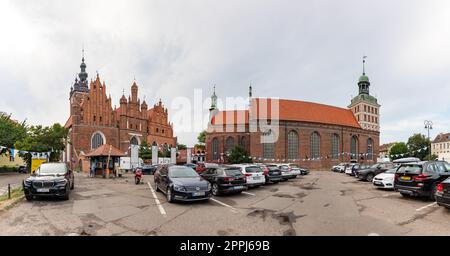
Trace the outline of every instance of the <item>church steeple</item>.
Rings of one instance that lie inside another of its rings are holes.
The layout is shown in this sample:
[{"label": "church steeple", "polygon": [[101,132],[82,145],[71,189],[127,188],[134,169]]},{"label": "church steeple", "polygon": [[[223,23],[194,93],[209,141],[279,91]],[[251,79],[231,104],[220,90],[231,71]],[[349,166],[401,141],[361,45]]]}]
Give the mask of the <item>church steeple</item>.
[{"label": "church steeple", "polygon": [[73,90],[71,90],[71,95],[75,92],[89,92],[88,81],[87,82],[88,74],[86,71],[87,64],[86,66],[85,62],[84,49],[83,47],[82,54],[82,62],[80,65],[80,73],[78,73],[78,75],[79,81],[76,77],[75,82],[73,85]]},{"label": "church steeple", "polygon": [[217,97],[215,91],[215,86],[216,88],[215,84],[213,88],[213,93],[211,97],[211,104],[210,111],[218,109],[217,108]]},{"label": "church steeple", "polygon": [[359,95],[364,94],[370,95],[369,94],[369,90],[370,84],[369,77],[366,75],[365,70],[365,64],[367,56],[364,56],[363,59],[363,72],[359,79],[358,83],[359,91]]}]

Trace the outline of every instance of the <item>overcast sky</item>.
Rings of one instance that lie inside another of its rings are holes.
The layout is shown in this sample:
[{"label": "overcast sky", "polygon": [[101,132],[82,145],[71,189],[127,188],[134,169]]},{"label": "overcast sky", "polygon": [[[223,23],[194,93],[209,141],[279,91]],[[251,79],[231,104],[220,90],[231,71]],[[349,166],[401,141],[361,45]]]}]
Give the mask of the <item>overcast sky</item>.
[{"label": "overcast sky", "polygon": [[[376,0],[338,1],[334,0],[288,1],[237,0],[215,1],[186,0],[136,1],[46,1],[0,0],[0,6],[0,111],[11,113],[15,119],[27,119],[27,123],[49,125],[56,122],[64,124],[69,114],[69,91],[80,65],[82,44],[85,45],[87,69],[90,78],[94,78],[97,70],[117,106],[123,89],[128,92],[135,76],[140,89],[140,97],[146,96],[147,102],[152,105],[161,98],[169,108],[169,116],[174,110],[170,108],[173,97],[181,96],[194,97],[193,88],[204,89],[204,98],[211,96],[212,84],[217,84],[218,97],[246,96],[249,83],[253,84],[254,96],[296,99],[346,107],[358,92],[357,80],[361,73],[362,55],[368,55],[367,71],[372,84],[370,89],[381,105],[381,142],[402,141],[417,132],[425,133],[423,122],[427,118],[434,122],[433,136],[440,132],[450,132],[450,1]],[[196,142],[196,133],[177,132],[179,142],[191,145]]]}]

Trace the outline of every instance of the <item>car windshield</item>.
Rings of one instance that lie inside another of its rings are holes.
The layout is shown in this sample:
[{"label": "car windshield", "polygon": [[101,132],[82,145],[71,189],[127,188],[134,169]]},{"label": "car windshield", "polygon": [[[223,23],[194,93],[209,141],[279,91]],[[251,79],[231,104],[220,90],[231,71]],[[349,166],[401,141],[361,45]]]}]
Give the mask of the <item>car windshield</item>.
[{"label": "car windshield", "polygon": [[36,172],[39,175],[58,175],[65,174],[67,170],[65,164],[42,164],[38,169]]},{"label": "car windshield", "polygon": [[440,163],[439,163],[435,165],[439,173],[450,172],[450,165],[448,163],[444,162]]},{"label": "car windshield", "polygon": [[228,168],[230,169],[225,169],[225,171],[226,175],[233,176],[242,175],[242,173],[239,168]]},{"label": "car windshield", "polygon": [[409,165],[405,166],[402,166],[398,169],[397,173],[405,173],[416,174],[420,174],[422,170],[422,167],[417,165]]},{"label": "car windshield", "polygon": [[371,168],[377,168],[378,166],[378,164],[375,164],[370,167]]},{"label": "car windshield", "polygon": [[247,173],[252,173],[263,172],[263,171],[260,167],[256,166],[249,166],[251,167],[246,167],[245,170]]},{"label": "car windshield", "polygon": [[296,168],[300,167],[296,164],[290,164],[290,167]]},{"label": "car windshield", "polygon": [[193,169],[188,167],[182,166],[179,166],[175,167],[171,167],[169,170],[169,176],[172,178],[194,178],[199,176]]}]

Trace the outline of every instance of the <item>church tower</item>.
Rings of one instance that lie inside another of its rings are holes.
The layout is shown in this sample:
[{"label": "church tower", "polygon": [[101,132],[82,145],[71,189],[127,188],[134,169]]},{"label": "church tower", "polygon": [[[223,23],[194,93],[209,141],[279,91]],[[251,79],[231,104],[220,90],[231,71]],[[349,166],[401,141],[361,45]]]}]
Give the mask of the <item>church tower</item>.
[{"label": "church tower", "polygon": [[85,98],[87,98],[89,93],[88,80],[87,81],[88,75],[86,71],[87,64],[86,66],[85,61],[84,50],[83,48],[82,55],[82,62],[80,65],[80,72],[75,80],[70,92],[70,114],[73,118],[72,122],[75,124],[78,124],[82,122],[82,113],[83,109],[81,108],[81,104]]},{"label": "church tower", "polygon": [[376,98],[371,95],[369,89],[371,84],[368,77],[365,72],[365,68],[366,56],[363,56],[363,72],[359,79],[358,84],[359,90],[359,94],[351,100],[351,103],[348,107],[354,114],[358,122],[363,129],[376,131],[380,131],[379,118],[380,114],[379,112],[380,106],[378,103]]}]

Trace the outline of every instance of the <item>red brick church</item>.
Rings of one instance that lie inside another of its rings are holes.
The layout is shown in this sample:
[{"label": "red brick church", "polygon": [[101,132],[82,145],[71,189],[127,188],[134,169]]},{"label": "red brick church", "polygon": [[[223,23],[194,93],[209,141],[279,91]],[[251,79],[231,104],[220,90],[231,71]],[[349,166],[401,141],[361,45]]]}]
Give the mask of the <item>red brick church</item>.
[{"label": "red brick church", "polygon": [[369,94],[370,81],[364,70],[358,82],[359,94],[351,100],[350,105],[346,108],[296,100],[253,98],[251,85],[249,89],[249,99],[246,109],[219,111],[217,104],[217,97],[214,91],[211,99],[210,120],[206,137],[207,161],[212,162],[226,163],[230,151],[237,145],[242,146],[249,154],[253,162],[286,163],[296,163],[309,168],[327,168],[340,162],[355,160],[355,161],[371,163],[376,162],[379,148],[379,105],[376,98]]},{"label": "red brick church", "polygon": [[145,100],[141,102],[138,96],[139,88],[135,81],[131,86],[131,94],[127,98],[124,93],[120,99],[120,108],[113,107],[111,96],[107,94],[107,87],[104,81],[102,83],[98,72],[95,79],[88,82],[85,60],[83,55],[80,71],[70,91],[70,115],[65,125],[69,132],[69,139],[62,159],[69,163],[72,168],[81,167],[83,171],[87,171],[89,167],[88,159],[83,156],[104,144],[109,144],[121,150],[133,159],[137,159],[139,145],[144,141],[151,145],[158,146],[161,151],[169,149],[176,146],[177,140],[173,133],[173,125],[169,122],[168,113],[161,100],[149,108]]}]

